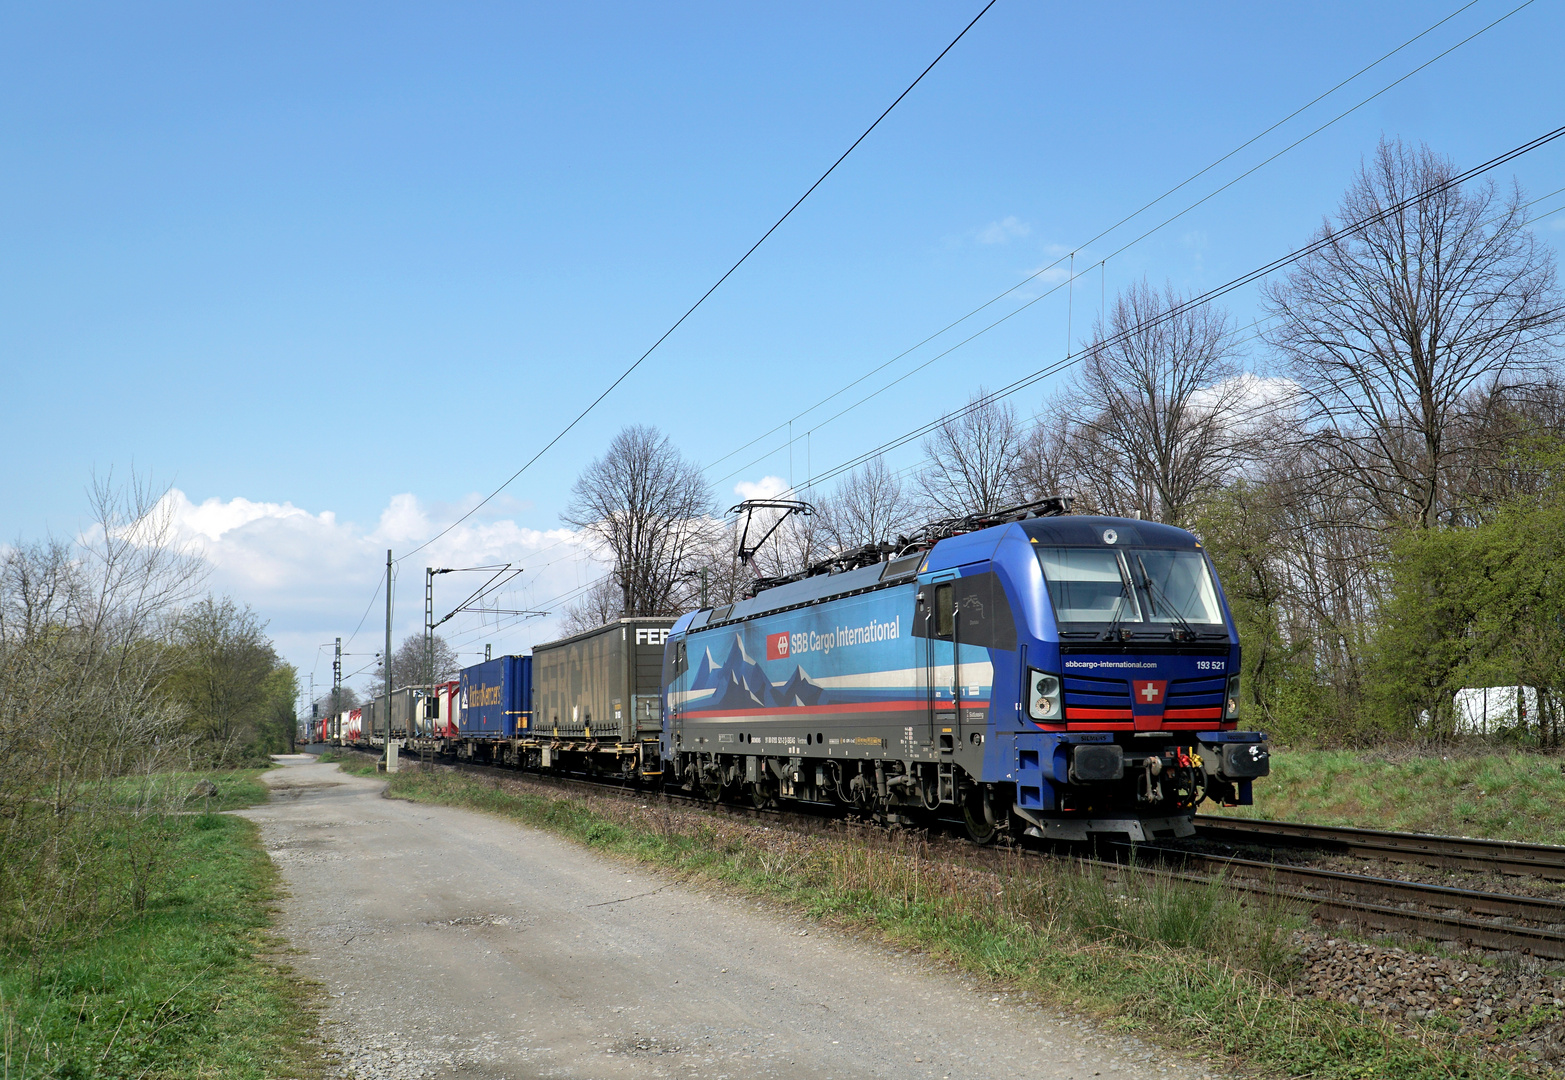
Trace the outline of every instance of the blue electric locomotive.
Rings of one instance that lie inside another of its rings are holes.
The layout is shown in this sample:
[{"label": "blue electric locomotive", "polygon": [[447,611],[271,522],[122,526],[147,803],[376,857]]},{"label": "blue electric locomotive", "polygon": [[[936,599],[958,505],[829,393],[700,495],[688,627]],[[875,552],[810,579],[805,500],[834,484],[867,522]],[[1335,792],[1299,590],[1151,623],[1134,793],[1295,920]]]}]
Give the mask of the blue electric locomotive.
[{"label": "blue electric locomotive", "polygon": [[990,841],[1003,831],[1062,839],[1117,832],[1139,840],[1194,832],[1190,817],[1204,797],[1225,804],[1249,803],[1251,781],[1269,771],[1263,734],[1236,730],[1240,645],[1215,572],[1197,540],[1185,530],[1137,520],[1068,515],[1059,499],[986,518],[951,522],[921,543],[851,553],[737,603],[687,614],[674,623],[664,656],[664,777],[710,797],[850,805],[889,822],[960,816],[974,840]]}]

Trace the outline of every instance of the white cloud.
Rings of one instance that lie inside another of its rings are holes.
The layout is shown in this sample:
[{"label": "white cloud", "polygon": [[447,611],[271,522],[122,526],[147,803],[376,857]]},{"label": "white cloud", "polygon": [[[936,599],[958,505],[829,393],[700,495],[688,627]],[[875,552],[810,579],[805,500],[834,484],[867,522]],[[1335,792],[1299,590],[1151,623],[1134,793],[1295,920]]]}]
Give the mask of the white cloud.
[{"label": "white cloud", "polygon": [[978,242],[984,244],[1002,244],[1014,239],[1025,237],[1031,233],[1031,226],[1012,215],[991,223],[975,232],[975,237]]},{"label": "white cloud", "polygon": [[[175,488],[165,496],[163,509],[170,515],[180,540],[192,546],[211,566],[210,590],[252,605],[269,623],[268,631],[283,657],[297,666],[305,680],[315,671],[317,692],[330,681],[331,640],[340,634],[346,642],[365,617],[348,650],[345,672],[372,665],[384,635],[384,593],[370,601],[384,574],[385,552],[410,550],[445,524],[410,494],[394,496],[371,527],[340,521],[332,510],[313,513],[289,503],[263,503],[241,498],[195,502]],[[585,538],[572,528],[532,529],[510,520],[470,519],[397,566],[393,642],[422,630],[424,567],[468,567],[509,562],[525,570],[513,585],[493,598],[490,607],[513,610],[547,608],[554,613],[549,618],[525,620],[466,613],[457,616],[439,630],[472,660],[481,655],[484,642],[493,642],[498,652],[521,652],[532,644],[556,637],[562,595],[591,582],[603,572]],[[437,620],[486,580],[474,572],[436,577],[435,598]],[[367,674],[349,682],[364,683]]]},{"label": "white cloud", "polygon": [[1244,372],[1232,378],[1195,392],[1191,398],[1192,408],[1200,409],[1227,408],[1234,429],[1259,434],[1270,428],[1282,427],[1297,405],[1300,389],[1295,380],[1279,377],[1268,377]]},{"label": "white cloud", "polygon": [[780,477],[772,475],[767,475],[756,481],[741,481],[734,485],[734,493],[744,500],[753,499],[775,499],[785,496],[791,488],[787,481]]},{"label": "white cloud", "polygon": [[1025,272],[1026,275],[1038,281],[1054,284],[1066,281],[1070,276],[1069,269],[1065,266],[1049,266],[1034,268]]}]

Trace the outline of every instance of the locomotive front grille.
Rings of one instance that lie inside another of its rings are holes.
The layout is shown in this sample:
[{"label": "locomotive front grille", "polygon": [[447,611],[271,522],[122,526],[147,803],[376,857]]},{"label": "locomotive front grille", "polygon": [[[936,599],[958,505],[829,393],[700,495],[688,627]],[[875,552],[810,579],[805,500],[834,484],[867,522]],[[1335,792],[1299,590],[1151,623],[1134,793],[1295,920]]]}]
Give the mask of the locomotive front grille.
[{"label": "locomotive front grille", "polygon": [[1132,718],[1130,682],[1122,679],[1101,679],[1067,674],[1064,680],[1064,703],[1067,722],[1096,721],[1130,722]]}]

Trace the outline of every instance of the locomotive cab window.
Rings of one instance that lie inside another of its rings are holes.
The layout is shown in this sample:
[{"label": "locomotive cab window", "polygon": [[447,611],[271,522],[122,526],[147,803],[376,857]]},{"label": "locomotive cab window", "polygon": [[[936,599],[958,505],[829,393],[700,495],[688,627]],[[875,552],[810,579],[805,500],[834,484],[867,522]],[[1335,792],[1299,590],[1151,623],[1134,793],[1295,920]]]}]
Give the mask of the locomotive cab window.
[{"label": "locomotive cab window", "polygon": [[1100,549],[1038,546],[1036,551],[1059,623],[1171,624],[1181,622],[1221,626],[1224,620],[1206,561],[1201,552],[1144,548]]}]

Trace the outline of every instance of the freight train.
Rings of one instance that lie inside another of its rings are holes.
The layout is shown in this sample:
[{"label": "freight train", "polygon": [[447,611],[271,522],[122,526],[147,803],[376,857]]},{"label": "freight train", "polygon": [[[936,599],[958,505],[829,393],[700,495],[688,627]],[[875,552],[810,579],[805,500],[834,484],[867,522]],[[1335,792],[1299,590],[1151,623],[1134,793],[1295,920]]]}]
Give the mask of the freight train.
[{"label": "freight train", "polygon": [[[791,802],[845,810],[892,823],[958,822],[979,843],[1005,835],[1081,841],[1094,834],[1124,834],[1136,840],[1193,834],[1192,814],[1205,798],[1225,805],[1250,804],[1252,782],[1270,771],[1264,733],[1238,730],[1240,643],[1215,570],[1197,538],[1182,529],[1140,520],[1070,514],[1062,499],[932,524],[917,538],[845,552],[789,578],[761,580],[747,599],[666,619],[629,619],[464,670],[456,683],[393,694],[389,737],[411,749],[532,769],[601,776],[764,806]],[[326,742],[380,746],[388,736],[384,702],[327,721]]]}]

